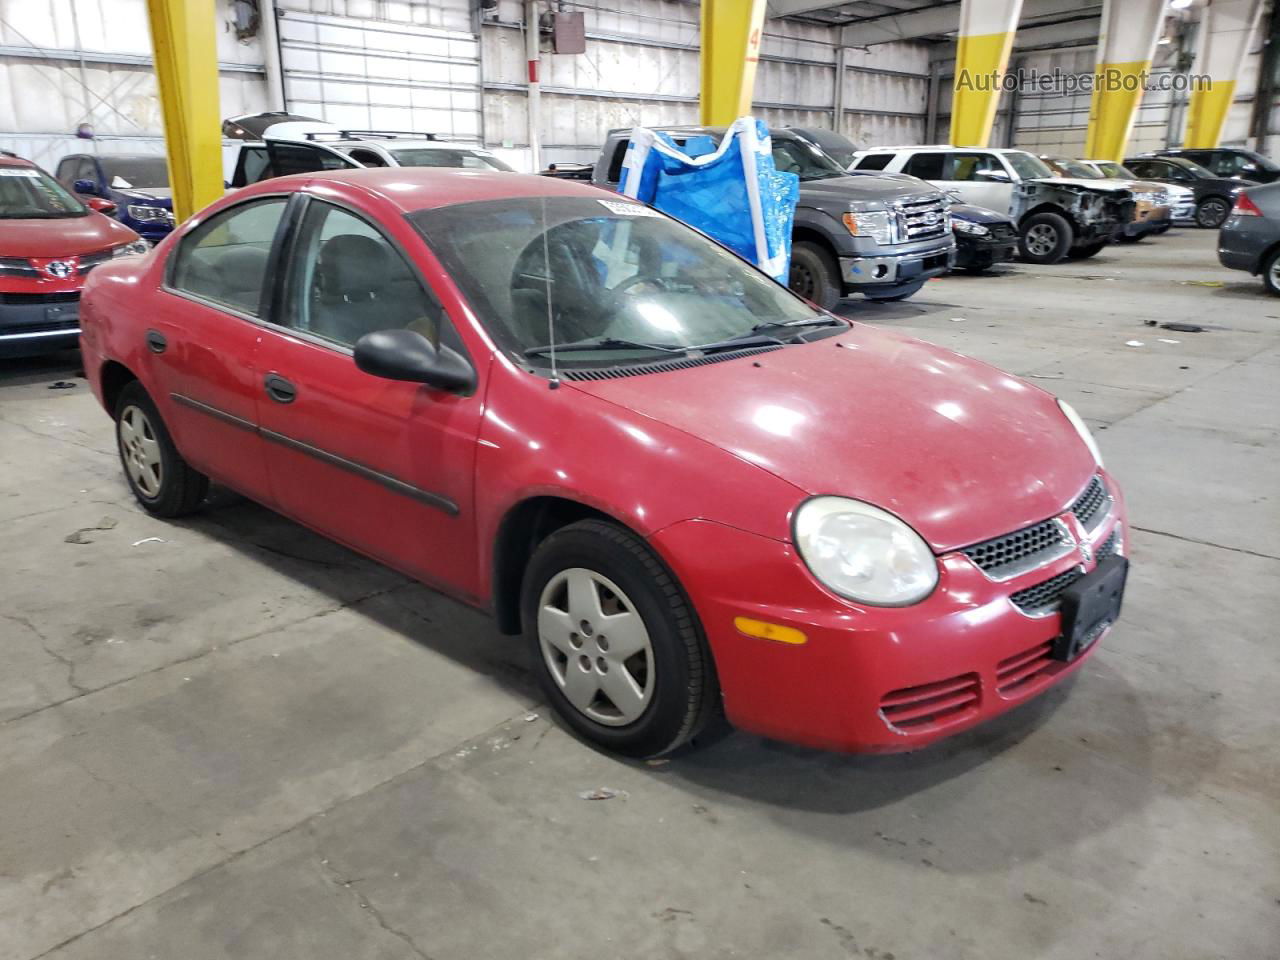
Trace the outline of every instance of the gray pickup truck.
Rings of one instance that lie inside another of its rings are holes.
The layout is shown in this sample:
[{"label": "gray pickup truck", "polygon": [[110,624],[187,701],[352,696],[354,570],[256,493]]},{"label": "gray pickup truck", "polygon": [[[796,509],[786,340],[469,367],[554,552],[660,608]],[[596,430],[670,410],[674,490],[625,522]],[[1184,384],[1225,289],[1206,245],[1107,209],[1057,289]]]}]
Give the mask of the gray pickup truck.
[{"label": "gray pickup truck", "polygon": [[[829,310],[841,298],[858,292],[875,301],[903,300],[917,292],[927,279],[943,274],[954,264],[955,246],[944,195],[926,184],[872,176],[851,176],[812,142],[784,129],[771,131],[773,159],[778,170],[799,174],[800,194],[794,222],[789,287],[798,294]],[[618,190],[630,132],[630,128],[612,130],[593,171],[592,183]],[[718,142],[726,128],[683,126],[656,127],[681,146],[694,136],[708,136]]]}]

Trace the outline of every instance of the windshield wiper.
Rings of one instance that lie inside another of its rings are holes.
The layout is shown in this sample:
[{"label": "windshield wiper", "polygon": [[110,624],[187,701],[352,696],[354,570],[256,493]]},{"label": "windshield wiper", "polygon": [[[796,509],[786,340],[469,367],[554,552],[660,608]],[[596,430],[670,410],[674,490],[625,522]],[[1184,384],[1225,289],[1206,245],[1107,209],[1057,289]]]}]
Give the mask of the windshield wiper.
[{"label": "windshield wiper", "polygon": [[751,328],[751,334],[757,334],[768,329],[792,328],[818,326],[843,325],[844,321],[834,317],[820,315],[786,322],[770,321],[758,324]]},{"label": "windshield wiper", "polygon": [[523,351],[524,355],[530,357],[554,352],[559,353],[583,352],[601,350],[644,349],[661,352],[683,353],[692,348],[669,344],[652,343],[612,337],[602,337],[594,339],[561,344],[536,346]]}]

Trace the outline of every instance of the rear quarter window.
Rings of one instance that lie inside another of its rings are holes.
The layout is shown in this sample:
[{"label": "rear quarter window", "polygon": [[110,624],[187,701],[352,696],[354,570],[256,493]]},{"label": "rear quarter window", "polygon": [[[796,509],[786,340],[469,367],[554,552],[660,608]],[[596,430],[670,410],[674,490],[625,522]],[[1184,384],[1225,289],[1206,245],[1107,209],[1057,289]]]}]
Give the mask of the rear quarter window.
[{"label": "rear quarter window", "polygon": [[856,169],[863,170],[884,170],[895,156],[891,153],[877,153],[875,154],[869,154],[861,158],[855,166]]}]

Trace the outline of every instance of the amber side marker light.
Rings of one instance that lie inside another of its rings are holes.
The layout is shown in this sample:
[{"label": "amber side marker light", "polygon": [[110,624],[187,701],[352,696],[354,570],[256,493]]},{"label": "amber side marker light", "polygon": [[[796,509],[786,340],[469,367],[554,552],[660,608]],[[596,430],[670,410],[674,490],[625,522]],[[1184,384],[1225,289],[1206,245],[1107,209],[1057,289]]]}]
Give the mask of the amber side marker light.
[{"label": "amber side marker light", "polygon": [[734,622],[735,627],[745,635],[792,645],[800,645],[807,642],[807,636],[801,631],[794,628],[744,617],[735,617]]}]

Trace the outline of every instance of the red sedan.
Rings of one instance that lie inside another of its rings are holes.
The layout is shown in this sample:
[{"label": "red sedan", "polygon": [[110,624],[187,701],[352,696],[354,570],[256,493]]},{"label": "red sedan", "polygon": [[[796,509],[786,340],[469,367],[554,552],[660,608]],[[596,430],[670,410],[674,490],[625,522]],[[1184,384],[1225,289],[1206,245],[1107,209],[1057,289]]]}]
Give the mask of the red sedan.
[{"label": "red sedan", "polygon": [[78,312],[81,289],[90,270],[114,258],[146,252],[148,247],[134,231],[103,214],[114,210],[116,205],[96,199],[87,205],[30,161],[0,151],[0,358],[31,355],[76,347],[79,330]]},{"label": "red sedan", "polygon": [[1118,616],[1127,568],[1123,501],[1080,417],[1031,384],[940,348],[823,313],[694,231],[644,206],[580,183],[504,173],[373,169],[275,179],[231,194],[179,228],[146,258],[95,270],[85,295],[82,352],[95,392],[114,419],[126,478],[144,509],[168,518],[197,508],[211,478],[495,616],[503,631],[524,634],[549,701],[579,734],[626,754],[653,756],[683,744],[722,706],[733,725],[789,741],[851,751],[911,750],[1006,711],[1076,670]]}]

